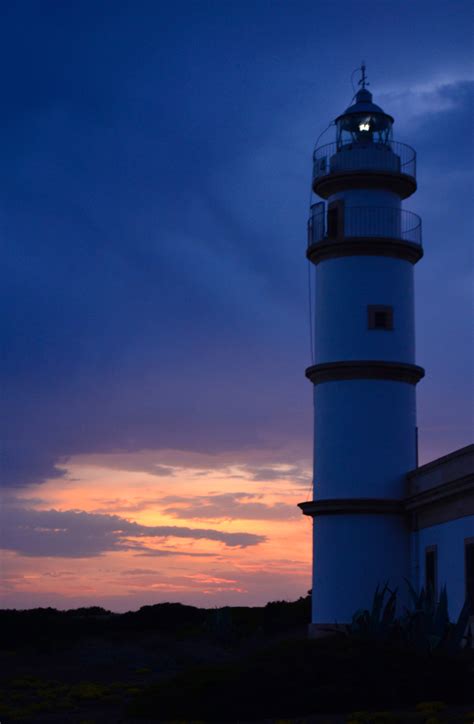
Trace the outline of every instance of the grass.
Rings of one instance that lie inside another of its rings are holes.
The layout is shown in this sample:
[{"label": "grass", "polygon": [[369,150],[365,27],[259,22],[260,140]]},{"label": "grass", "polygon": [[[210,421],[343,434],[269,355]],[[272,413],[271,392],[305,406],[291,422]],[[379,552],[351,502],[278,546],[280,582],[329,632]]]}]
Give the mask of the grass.
[{"label": "grass", "polygon": [[408,724],[474,723],[474,651],[460,651],[457,655],[444,653],[419,653],[400,644],[369,643],[357,637],[307,641],[308,598],[292,603],[276,602],[261,608],[201,610],[176,604],[148,606],[135,613],[115,615],[97,608],[66,612],[44,609],[23,612],[5,611],[0,617],[6,636],[0,643],[0,663],[3,673],[0,689],[0,721],[30,724],[109,724],[116,722],[135,724],[141,719],[164,722],[248,722],[298,724]]},{"label": "grass", "polygon": [[[133,701],[129,711],[131,716],[149,718],[160,712],[161,718],[198,719],[215,722],[300,717],[318,713],[325,713],[397,709],[414,706],[421,700],[436,700],[440,694],[451,704],[470,703],[474,695],[473,656],[462,654],[455,656],[419,654],[407,649],[343,639],[328,641],[291,641],[263,650],[239,661],[224,665],[193,668],[165,681],[146,687]],[[436,716],[438,710],[432,708],[418,715]]]},{"label": "grass", "polygon": [[35,721],[39,715],[56,714],[65,721],[70,721],[75,714],[79,715],[84,706],[92,704],[103,704],[105,709],[111,703],[130,701],[131,696],[140,693],[141,689],[128,683],[114,683],[110,685],[89,681],[67,684],[55,680],[41,679],[37,677],[23,677],[9,681],[2,692],[0,700],[0,718],[2,722],[17,721]]}]

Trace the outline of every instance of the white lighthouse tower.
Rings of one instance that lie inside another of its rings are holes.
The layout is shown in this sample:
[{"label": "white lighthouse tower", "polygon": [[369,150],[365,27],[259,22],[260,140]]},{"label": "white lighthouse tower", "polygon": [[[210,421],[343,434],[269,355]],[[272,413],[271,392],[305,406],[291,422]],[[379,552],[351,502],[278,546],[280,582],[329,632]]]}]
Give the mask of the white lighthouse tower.
[{"label": "white lighthouse tower", "polygon": [[335,120],[336,141],[315,150],[312,189],[323,201],[311,205],[307,257],[316,267],[314,364],[305,371],[314,388],[314,500],[300,504],[304,514],[314,517],[313,574],[313,625],[317,628],[350,622],[354,610],[370,606],[376,586],[387,582],[403,594],[404,578],[410,578],[410,533],[403,507],[407,473],[417,465],[416,385],[425,373],[415,362],[414,295],[414,265],[422,256],[420,217],[402,208],[402,202],[416,192],[416,154],[412,148],[391,138],[394,119],[373,102],[362,65],[362,77],[353,104]]}]

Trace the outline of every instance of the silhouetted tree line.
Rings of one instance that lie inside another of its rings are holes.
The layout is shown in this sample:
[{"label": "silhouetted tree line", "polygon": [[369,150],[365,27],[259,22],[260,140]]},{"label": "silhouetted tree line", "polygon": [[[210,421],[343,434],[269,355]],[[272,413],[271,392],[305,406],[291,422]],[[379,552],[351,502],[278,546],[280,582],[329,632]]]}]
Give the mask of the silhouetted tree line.
[{"label": "silhouetted tree line", "polygon": [[165,603],[143,606],[139,610],[118,614],[97,606],[62,611],[52,608],[39,608],[24,610],[9,609],[0,610],[1,648],[13,648],[30,645],[42,648],[51,648],[67,646],[85,637],[119,637],[147,631],[178,638],[203,637],[226,643],[261,634],[276,634],[306,626],[310,619],[311,599],[309,595],[294,602],[280,601],[271,602],[263,607],[230,607],[203,609],[178,603]]}]

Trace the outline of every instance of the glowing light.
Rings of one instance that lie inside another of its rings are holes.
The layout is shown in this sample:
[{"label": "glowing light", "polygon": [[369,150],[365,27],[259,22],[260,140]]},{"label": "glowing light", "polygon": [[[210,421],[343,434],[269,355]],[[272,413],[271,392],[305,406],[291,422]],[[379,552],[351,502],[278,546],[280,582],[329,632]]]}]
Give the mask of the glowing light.
[{"label": "glowing light", "polygon": [[363,123],[359,124],[359,130],[362,131],[369,131],[370,129],[370,124],[368,123]]}]

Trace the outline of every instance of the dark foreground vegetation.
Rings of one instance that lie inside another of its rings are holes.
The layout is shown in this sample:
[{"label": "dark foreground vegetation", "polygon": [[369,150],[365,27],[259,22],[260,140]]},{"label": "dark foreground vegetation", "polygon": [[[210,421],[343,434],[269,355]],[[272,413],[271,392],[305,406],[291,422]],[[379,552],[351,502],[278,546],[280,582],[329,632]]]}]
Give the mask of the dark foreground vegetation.
[{"label": "dark foreground vegetation", "polygon": [[180,721],[245,722],[249,721],[338,722],[444,722],[474,722],[474,651],[417,650],[402,640],[380,640],[372,636],[342,634],[330,639],[311,641],[306,638],[306,625],[310,617],[310,597],[292,603],[276,602],[260,608],[199,609],[178,604],[160,604],[124,614],[114,614],[98,607],[68,611],[37,609],[25,611],[0,611],[2,690],[0,704],[0,722],[63,722],[90,724]]}]

